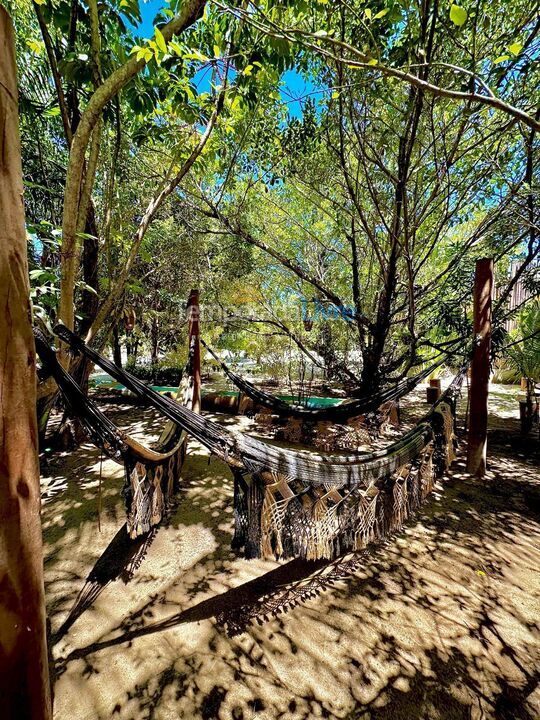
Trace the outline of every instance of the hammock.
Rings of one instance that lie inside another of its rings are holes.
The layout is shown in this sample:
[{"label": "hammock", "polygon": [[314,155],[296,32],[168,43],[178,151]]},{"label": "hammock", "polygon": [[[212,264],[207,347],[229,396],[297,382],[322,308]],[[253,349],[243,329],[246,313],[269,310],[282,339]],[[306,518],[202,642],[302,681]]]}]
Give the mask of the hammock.
[{"label": "hammock", "polygon": [[202,443],[207,449],[230,466],[234,475],[235,548],[244,548],[246,557],[305,558],[333,558],[347,551],[361,548],[376,537],[382,537],[402,525],[410,512],[419,505],[431,490],[435,476],[440,475],[454,458],[454,423],[455,403],[467,366],[463,367],[447,390],[422,421],[385,450],[355,455],[323,455],[280,448],[252,437],[229,431],[155,391],[93,350],[64,326],[56,326],[55,333],[74,350],[83,353],[138,396],[147,400],[160,412]]},{"label": "hammock", "polygon": [[[166,422],[158,441],[149,449],[116,427],[85,394],[74,380],[59,363],[55,354],[39,330],[34,330],[36,349],[44,368],[55,380],[65,399],[71,413],[79,418],[91,440],[110,458],[124,465],[125,481],[123,492],[126,504],[128,533],[131,539],[144,534],[161,521],[169,507],[173,495],[176,490],[186,452],[187,434],[179,425],[171,421]],[[191,404],[193,396],[193,381],[188,360],[179,391],[186,406]]]},{"label": "hammock", "polygon": [[309,408],[301,404],[287,402],[271,394],[261,390],[241,376],[232,371],[201,338],[201,343],[217,362],[231,382],[256,403],[270,409],[275,413],[281,416],[290,416],[314,421],[329,420],[336,422],[342,422],[357,416],[372,413],[387,403],[398,400],[407,394],[426,378],[437,368],[443,364],[447,358],[440,360],[413,377],[404,379],[393,386],[368,396],[352,400],[348,400],[333,406],[322,408]]}]

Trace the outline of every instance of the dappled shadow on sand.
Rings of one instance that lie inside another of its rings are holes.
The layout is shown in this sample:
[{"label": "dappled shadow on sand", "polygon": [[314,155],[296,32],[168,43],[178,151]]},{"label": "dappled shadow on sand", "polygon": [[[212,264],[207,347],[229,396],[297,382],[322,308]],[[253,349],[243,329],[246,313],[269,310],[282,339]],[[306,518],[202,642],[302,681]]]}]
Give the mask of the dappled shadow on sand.
[{"label": "dappled shadow on sand", "polygon": [[99,558],[89,574],[84,585],[66,619],[51,639],[54,645],[60,640],[79,617],[94,604],[98,597],[108,584],[116,580],[121,580],[125,585],[130,581],[142,562],[157,532],[157,527],[133,540],[129,536],[125,522]]},{"label": "dappled shadow on sand", "polygon": [[[467,478],[460,463],[403,531],[371,551],[347,556],[332,563],[245,561],[229,552],[232,528],[230,473],[220,462],[209,460],[199,446],[192,445],[178,506],[166,526],[159,530],[131,582],[114,581],[114,552],[101,591],[54,647],[59,678],[56,687],[56,717],[72,718],[75,699],[79,718],[372,718],[389,720],[474,718],[537,719],[540,585],[537,574],[540,557],[539,482],[533,443],[517,461],[494,453],[488,478],[481,482]],[[52,501],[46,518],[53,540],[47,542],[47,585],[53,628],[62,625],[90,571],[123,522],[118,480],[107,479],[101,537],[95,531],[95,519],[84,510],[79,528],[71,524],[60,538],[53,525],[54,505],[73,502],[68,495]],[[75,503],[93,502],[75,492]]]}]

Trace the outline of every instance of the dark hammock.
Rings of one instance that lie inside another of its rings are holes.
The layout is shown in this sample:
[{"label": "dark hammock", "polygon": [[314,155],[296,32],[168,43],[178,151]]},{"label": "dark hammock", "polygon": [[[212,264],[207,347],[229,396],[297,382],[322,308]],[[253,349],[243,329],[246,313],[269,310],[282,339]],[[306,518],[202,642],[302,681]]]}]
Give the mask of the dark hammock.
[{"label": "dark hammock", "polygon": [[[157,442],[149,449],[116,427],[84,392],[59,363],[55,354],[39,330],[34,330],[36,349],[44,368],[55,380],[71,413],[78,417],[90,438],[108,457],[124,465],[125,479],[123,493],[126,504],[128,534],[132,538],[145,534],[160,522],[170,506],[172,497],[177,487],[186,451],[187,434],[179,425],[171,421],[167,422]],[[185,405],[191,403],[193,386],[189,363],[182,375],[181,391]]]},{"label": "dark hammock", "polygon": [[404,379],[392,386],[368,396],[346,401],[340,404],[323,408],[309,408],[301,404],[287,402],[258,388],[250,382],[230,369],[201,338],[201,343],[219,364],[231,382],[256,403],[270,409],[275,413],[281,416],[289,416],[316,421],[327,420],[337,422],[342,422],[357,416],[375,412],[386,403],[398,400],[407,394],[445,362],[448,358],[441,359],[413,377]]},{"label": "dark hammock", "polygon": [[157,392],[94,351],[64,326],[57,326],[54,331],[74,350],[83,353],[138,396],[147,400],[164,415],[184,429],[232,468],[234,477],[235,533],[234,545],[245,548],[246,557],[301,557],[310,559],[335,557],[345,551],[364,547],[369,541],[401,526],[411,510],[418,506],[430,491],[435,476],[441,474],[453,458],[455,400],[465,372],[466,365],[424,419],[397,441],[383,450],[359,455],[321,455],[277,447],[249,436],[231,432]]}]

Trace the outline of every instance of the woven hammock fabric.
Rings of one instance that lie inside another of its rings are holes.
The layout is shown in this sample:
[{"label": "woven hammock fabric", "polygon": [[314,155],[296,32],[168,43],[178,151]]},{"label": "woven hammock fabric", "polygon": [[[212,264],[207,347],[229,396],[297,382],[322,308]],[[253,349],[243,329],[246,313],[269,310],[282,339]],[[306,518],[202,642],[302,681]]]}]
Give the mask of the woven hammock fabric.
[{"label": "woven hammock fabric", "polygon": [[382,537],[399,527],[430,491],[434,478],[442,473],[453,457],[455,400],[466,369],[465,365],[447,390],[424,419],[396,442],[383,450],[361,455],[322,455],[277,447],[249,436],[231,432],[154,391],[129,373],[118,367],[89,348],[71,332],[61,326],[54,331],[77,351],[82,352],[131,390],[148,401],[167,417],[192,435],[212,452],[230,465],[234,473],[235,547],[243,548],[247,557],[270,557],[333,558],[346,551],[363,547],[374,538]]}]

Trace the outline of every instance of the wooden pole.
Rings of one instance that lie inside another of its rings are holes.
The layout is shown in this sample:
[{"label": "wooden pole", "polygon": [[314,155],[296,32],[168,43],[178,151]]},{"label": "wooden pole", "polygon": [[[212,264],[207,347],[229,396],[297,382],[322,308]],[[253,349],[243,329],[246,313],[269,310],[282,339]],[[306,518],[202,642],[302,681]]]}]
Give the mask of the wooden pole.
[{"label": "wooden pole", "polygon": [[193,365],[192,369],[194,386],[193,389],[193,412],[200,412],[201,406],[201,364],[200,341],[200,319],[199,296],[199,290],[191,290],[187,303],[189,348],[193,358]]},{"label": "wooden pole", "polygon": [[470,401],[470,415],[469,422],[467,468],[469,473],[478,477],[484,477],[486,465],[489,379],[490,369],[491,324],[493,283],[493,259],[483,258],[476,261],[473,306],[473,324],[475,343],[471,366]]},{"label": "wooden pole", "polygon": [[31,323],[20,145],[18,131],[18,103],[13,26],[5,9],[0,6],[0,407],[0,717],[21,720],[51,720],[52,712],[48,669],[44,596],[36,406],[36,379],[35,354]]}]

